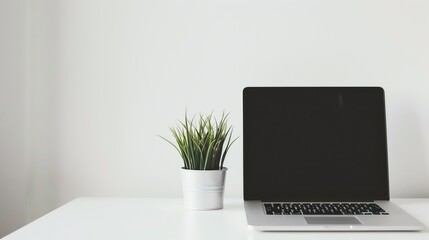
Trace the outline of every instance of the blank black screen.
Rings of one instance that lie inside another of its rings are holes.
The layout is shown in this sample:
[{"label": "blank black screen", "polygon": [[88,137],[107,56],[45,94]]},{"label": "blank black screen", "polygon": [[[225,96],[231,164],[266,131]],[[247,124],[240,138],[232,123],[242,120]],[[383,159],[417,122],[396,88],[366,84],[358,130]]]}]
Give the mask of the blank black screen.
[{"label": "blank black screen", "polygon": [[245,200],[288,201],[368,201],[389,199],[385,106],[383,89],[378,87],[247,87],[243,91],[244,196]]}]

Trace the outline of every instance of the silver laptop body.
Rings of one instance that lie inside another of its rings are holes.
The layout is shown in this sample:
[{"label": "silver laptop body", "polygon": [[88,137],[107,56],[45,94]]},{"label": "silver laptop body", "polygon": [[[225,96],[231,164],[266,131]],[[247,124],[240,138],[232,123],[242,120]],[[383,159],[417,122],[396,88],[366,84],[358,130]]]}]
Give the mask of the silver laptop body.
[{"label": "silver laptop body", "polygon": [[386,126],[384,95],[384,90],[379,87],[248,87],[243,90],[244,202],[247,222],[250,229],[265,231],[415,231],[425,228],[420,222],[390,201],[388,181]]},{"label": "silver laptop body", "polygon": [[245,201],[244,203],[246,214],[247,222],[250,229],[265,231],[413,231],[422,230],[424,227],[419,221],[390,201],[373,201],[390,214],[388,215],[331,215],[266,215],[261,201]]}]

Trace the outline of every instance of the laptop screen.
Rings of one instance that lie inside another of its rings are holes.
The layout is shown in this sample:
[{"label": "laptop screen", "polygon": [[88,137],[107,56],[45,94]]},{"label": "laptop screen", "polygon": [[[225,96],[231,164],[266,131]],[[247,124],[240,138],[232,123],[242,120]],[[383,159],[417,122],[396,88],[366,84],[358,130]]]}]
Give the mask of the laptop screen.
[{"label": "laptop screen", "polygon": [[244,200],[280,201],[368,201],[389,199],[385,106],[383,89],[378,87],[247,87],[243,91]]}]

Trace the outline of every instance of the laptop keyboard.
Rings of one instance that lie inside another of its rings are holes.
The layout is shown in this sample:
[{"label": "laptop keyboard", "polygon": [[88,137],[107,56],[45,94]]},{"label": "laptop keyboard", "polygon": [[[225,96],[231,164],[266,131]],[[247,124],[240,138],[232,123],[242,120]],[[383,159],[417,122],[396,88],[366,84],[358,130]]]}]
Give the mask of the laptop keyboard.
[{"label": "laptop keyboard", "polygon": [[390,215],[388,213],[375,203],[312,203],[279,203],[264,203],[265,213],[268,215]]}]

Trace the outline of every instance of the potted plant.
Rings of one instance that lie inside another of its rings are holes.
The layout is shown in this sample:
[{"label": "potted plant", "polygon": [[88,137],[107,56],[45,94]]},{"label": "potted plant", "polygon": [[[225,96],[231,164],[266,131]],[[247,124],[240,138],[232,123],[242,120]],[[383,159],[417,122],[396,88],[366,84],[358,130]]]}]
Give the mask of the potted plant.
[{"label": "potted plant", "polygon": [[163,137],[162,138],[171,144],[179,153],[183,161],[184,165],[181,170],[183,189],[184,203],[186,208],[196,210],[211,210],[223,208],[223,198],[226,172],[227,168],[223,166],[228,150],[237,138],[231,141],[233,128],[227,124],[227,114],[223,113],[220,121],[217,121],[213,114],[207,115],[200,114],[198,118],[188,119],[186,112],[184,122],[180,121],[178,125],[170,128],[175,140],[176,144]]}]

